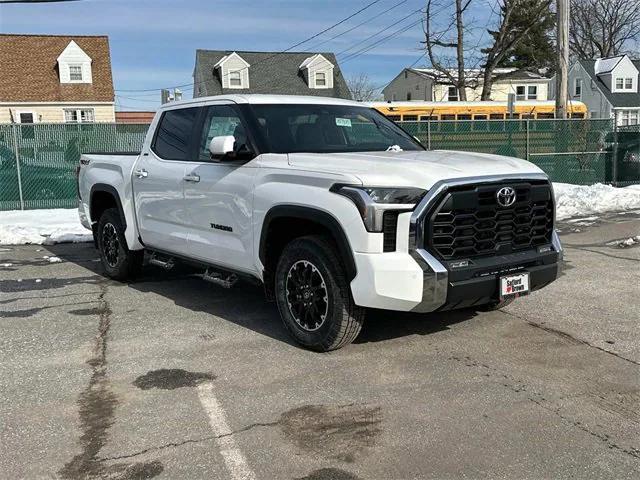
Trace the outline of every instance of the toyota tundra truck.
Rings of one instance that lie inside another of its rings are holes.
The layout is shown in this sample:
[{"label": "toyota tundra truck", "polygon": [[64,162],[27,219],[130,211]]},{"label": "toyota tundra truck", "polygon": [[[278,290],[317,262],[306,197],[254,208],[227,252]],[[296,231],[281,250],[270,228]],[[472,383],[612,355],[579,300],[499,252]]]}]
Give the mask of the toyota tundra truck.
[{"label": "toyota tundra truck", "polygon": [[244,277],[262,283],[268,299],[275,301],[285,326],[299,344],[321,352],[336,349],[353,342],[361,330],[367,308],[411,312],[444,312],[457,308],[496,309],[557,279],[563,249],[554,228],[554,194],[548,178],[539,168],[524,160],[488,154],[426,150],[420,142],[377,111],[361,103],[329,98],[264,95],[225,95],[163,105],[153,119],[139,154],[82,154],[78,171],[79,213],[83,225],[92,230],[106,276],[119,280],[131,279],[147,263],[170,269],[179,261],[198,267],[203,279],[228,288]]}]

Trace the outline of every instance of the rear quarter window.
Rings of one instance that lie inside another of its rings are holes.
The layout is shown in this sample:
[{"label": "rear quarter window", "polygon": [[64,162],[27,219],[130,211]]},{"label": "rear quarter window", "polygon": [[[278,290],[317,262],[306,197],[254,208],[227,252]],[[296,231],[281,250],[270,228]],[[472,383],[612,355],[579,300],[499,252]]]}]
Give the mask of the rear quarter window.
[{"label": "rear quarter window", "polygon": [[153,150],[160,158],[170,160],[188,160],[190,145],[199,109],[198,107],[170,110],[164,113],[159,121],[153,146]]}]

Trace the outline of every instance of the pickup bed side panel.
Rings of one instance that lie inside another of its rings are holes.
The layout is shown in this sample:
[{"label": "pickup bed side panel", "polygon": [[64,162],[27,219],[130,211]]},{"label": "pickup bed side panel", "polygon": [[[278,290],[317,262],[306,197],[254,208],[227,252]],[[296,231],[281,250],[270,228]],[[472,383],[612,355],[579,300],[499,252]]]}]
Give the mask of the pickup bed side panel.
[{"label": "pickup bed side panel", "polygon": [[[79,183],[80,189],[80,216],[85,218],[91,225],[100,219],[91,217],[91,196],[98,191],[105,191],[109,193],[117,192],[126,224],[125,237],[129,250],[139,250],[143,247],[138,238],[138,233],[133,202],[131,175],[138,158],[136,155],[83,155],[82,159],[85,164],[80,171]],[[105,186],[112,186],[111,190]]]}]

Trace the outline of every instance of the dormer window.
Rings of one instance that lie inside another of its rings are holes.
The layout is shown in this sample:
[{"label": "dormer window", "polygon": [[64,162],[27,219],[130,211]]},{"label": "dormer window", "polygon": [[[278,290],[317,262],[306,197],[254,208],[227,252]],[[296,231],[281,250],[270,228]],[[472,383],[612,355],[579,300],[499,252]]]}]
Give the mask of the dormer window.
[{"label": "dormer window", "polygon": [[624,79],[622,78],[616,78],[616,89],[623,89],[624,85]]},{"label": "dormer window", "polygon": [[333,77],[334,65],[330,62],[321,54],[315,54],[305,59],[299,67],[300,70],[307,84],[310,89],[329,89],[333,88]]},{"label": "dormer window", "polygon": [[625,87],[623,87],[627,90],[632,90],[633,88],[633,79],[631,78],[625,78]]},{"label": "dormer window", "polygon": [[242,88],[242,84],[241,73],[240,71],[232,71],[230,72],[229,73],[229,88]]},{"label": "dormer window", "polygon": [[69,68],[69,78],[71,82],[83,82],[82,65],[70,65]]},{"label": "dormer window", "polygon": [[75,83],[92,83],[92,60],[73,39],[60,54],[57,59],[60,78],[60,83],[64,84]]},{"label": "dormer window", "polygon": [[214,71],[216,71],[219,76],[223,89],[249,89],[250,87],[249,83],[250,67],[249,63],[244,60],[240,55],[233,51],[232,53],[224,56],[214,65]]}]

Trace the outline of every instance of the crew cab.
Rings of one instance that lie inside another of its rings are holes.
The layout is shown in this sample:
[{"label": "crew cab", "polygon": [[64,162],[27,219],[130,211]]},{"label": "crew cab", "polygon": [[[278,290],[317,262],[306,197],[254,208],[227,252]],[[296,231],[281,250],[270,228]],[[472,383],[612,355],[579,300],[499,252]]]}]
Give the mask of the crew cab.
[{"label": "crew cab", "polygon": [[563,248],[554,229],[554,195],[548,178],[537,166],[520,159],[486,154],[449,151],[427,151],[422,144],[376,110],[356,102],[328,98],[264,95],[227,95],[166,104],[156,114],[139,154],[82,154],[78,173],[79,213],[83,225],[92,229],[106,275],[119,281],[131,278],[141,269],[144,260],[168,269],[181,260],[200,267],[203,279],[230,288],[242,277],[263,283],[267,298],[275,301],[285,325],[296,341],[308,348],[325,352],[352,342],[361,331],[367,308],[419,312],[440,312],[461,308],[501,308],[515,298],[546,286],[557,278]]}]

